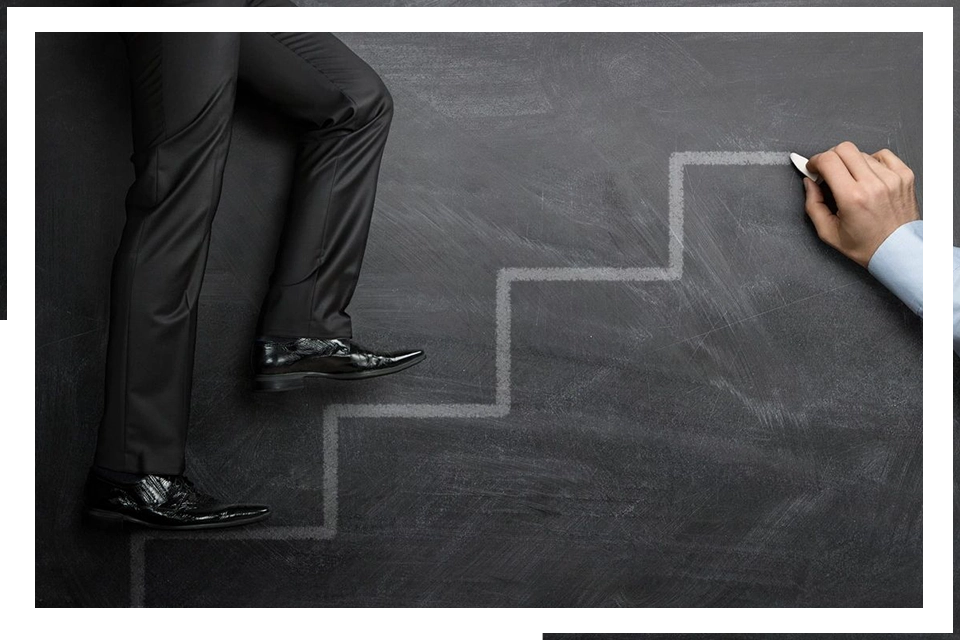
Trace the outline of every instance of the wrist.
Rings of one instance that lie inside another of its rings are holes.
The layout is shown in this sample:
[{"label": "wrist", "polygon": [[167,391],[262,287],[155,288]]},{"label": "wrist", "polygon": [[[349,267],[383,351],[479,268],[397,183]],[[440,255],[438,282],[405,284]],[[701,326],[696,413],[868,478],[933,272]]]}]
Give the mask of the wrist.
[{"label": "wrist", "polygon": [[855,261],[863,267],[869,269],[870,262],[884,244],[899,230],[906,225],[912,222],[916,222],[920,219],[914,219],[895,223],[879,230],[868,247],[857,257],[851,256]]}]

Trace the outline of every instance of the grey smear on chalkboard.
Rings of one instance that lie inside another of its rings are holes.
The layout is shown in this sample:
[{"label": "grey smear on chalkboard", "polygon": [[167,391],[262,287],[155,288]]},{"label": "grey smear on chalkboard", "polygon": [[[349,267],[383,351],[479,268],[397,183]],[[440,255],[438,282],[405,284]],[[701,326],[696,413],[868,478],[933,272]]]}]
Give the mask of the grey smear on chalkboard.
[{"label": "grey smear on chalkboard", "polygon": [[[669,264],[669,161],[678,152],[816,151],[848,137],[867,149],[891,147],[921,175],[921,37],[911,34],[538,34],[348,34],[341,37],[382,74],[397,103],[364,270],[351,311],[362,343],[423,346],[429,360],[406,373],[360,384],[318,384],[301,393],[262,398],[250,393],[246,359],[279,232],[292,153],[292,129],[249,95],[241,100],[202,298],[188,470],[198,484],[235,499],[267,501],[277,512],[269,527],[247,529],[245,539],[138,537],[142,593],[131,593],[128,539],[80,529],[77,506],[101,408],[109,265],[123,221],[123,197],[131,176],[125,66],[121,44],[111,35],[38,35],[37,394],[37,604],[251,605],[706,606],[921,606],[921,442],[920,321],[862,271],[819,243],[804,217],[801,182],[791,166],[691,167],[685,172],[683,278],[654,282],[514,282],[512,288],[510,413],[469,419],[351,418],[339,426],[339,517],[334,539],[277,540],[277,527],[324,527],[322,414],[332,405],[495,404],[497,274],[502,268],[659,268]],[[796,65],[813,48],[819,58]]]}]

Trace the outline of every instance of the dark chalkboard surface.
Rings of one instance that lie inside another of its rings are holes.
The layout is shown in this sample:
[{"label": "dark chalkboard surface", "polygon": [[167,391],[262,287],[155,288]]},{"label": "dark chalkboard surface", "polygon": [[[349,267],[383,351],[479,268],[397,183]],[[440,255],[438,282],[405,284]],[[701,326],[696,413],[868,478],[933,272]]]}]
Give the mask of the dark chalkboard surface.
[{"label": "dark chalkboard surface", "polygon": [[292,156],[291,129],[255,99],[241,99],[202,298],[188,472],[201,487],[233,498],[269,502],[276,514],[267,525],[216,535],[109,535],[80,528],[78,503],[101,409],[109,266],[123,221],[123,195],[132,175],[124,57],[119,39],[112,35],[38,34],[37,133],[37,603],[84,605],[921,606],[921,324],[864,271],[820,243],[802,214],[802,185],[785,152],[814,153],[847,138],[869,151],[889,146],[921,176],[921,36],[914,34],[348,34],[342,38],[382,74],[397,103],[363,275],[352,308],[356,336],[364,345],[424,347],[429,360],[402,374],[360,383],[318,383],[299,393],[259,396],[249,391],[248,351],[277,240]]}]

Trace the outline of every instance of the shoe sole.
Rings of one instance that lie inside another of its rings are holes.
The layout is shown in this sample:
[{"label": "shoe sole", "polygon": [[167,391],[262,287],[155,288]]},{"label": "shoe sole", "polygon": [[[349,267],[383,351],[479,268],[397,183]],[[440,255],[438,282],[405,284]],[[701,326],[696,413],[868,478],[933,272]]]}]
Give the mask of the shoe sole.
[{"label": "shoe sole", "polygon": [[128,528],[136,529],[143,528],[162,530],[192,530],[217,529],[237,527],[265,520],[272,514],[268,513],[239,520],[222,522],[182,525],[160,525],[146,522],[134,517],[113,512],[96,509],[86,509],[83,514],[84,524],[103,530],[119,531]]},{"label": "shoe sole", "polygon": [[321,378],[339,380],[355,380],[371,378],[395,373],[401,371],[421,362],[426,358],[426,354],[422,354],[391,368],[357,372],[337,373],[313,372],[300,372],[281,374],[268,374],[255,376],[253,383],[255,392],[277,392],[304,389],[304,381],[308,378]]}]

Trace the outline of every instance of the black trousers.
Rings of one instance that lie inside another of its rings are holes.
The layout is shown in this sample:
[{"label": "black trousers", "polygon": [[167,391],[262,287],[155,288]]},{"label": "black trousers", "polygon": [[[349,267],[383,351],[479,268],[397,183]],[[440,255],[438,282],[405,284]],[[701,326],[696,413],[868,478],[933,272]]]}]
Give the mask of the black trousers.
[{"label": "black trousers", "polygon": [[113,266],[104,414],[99,432],[95,464],[118,471],[158,474],[182,474],[193,371],[198,299],[228,151],[237,82],[243,82],[301,125],[289,209],[269,289],[262,306],[259,335],[329,338],[351,336],[350,318],[346,311],[358,279],[372,212],[381,157],[392,117],[392,98],[376,73],[333,35],[315,33],[124,33],[131,70],[135,180],[126,197],[127,220]]}]

